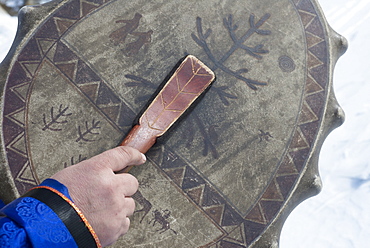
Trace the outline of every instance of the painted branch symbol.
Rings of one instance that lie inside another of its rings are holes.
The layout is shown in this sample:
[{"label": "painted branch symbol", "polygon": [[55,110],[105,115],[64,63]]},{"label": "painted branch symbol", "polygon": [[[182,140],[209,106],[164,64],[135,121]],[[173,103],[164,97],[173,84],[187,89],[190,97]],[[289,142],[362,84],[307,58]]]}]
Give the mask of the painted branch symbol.
[{"label": "painted branch symbol", "polygon": [[262,59],[262,55],[268,53],[269,51],[263,48],[263,44],[259,44],[253,47],[250,47],[244,44],[253,34],[264,35],[270,35],[272,31],[260,29],[263,24],[270,18],[270,14],[265,14],[261,19],[256,22],[255,17],[252,13],[249,18],[249,29],[242,36],[238,38],[235,31],[240,27],[234,23],[232,15],[230,15],[226,18],[223,19],[223,23],[228,32],[233,44],[229,50],[225,52],[221,58],[217,59],[211,50],[207,42],[207,40],[212,33],[212,29],[208,29],[204,32],[201,18],[197,17],[196,21],[197,31],[197,35],[193,33],[192,38],[205,52],[214,65],[211,69],[214,71],[219,69],[230,75],[231,75],[240,80],[245,82],[252,90],[257,90],[256,86],[260,86],[267,85],[267,83],[247,78],[241,75],[248,72],[248,68],[242,68],[235,71],[231,69],[224,65],[224,64],[236,50],[241,49],[245,51],[248,54],[257,59]]},{"label": "painted branch symbol", "polygon": [[73,114],[71,113],[66,113],[69,107],[66,107],[64,109],[62,104],[61,103],[58,110],[56,114],[53,107],[51,107],[50,112],[50,121],[47,121],[46,118],[46,114],[43,114],[43,119],[44,127],[41,129],[44,131],[48,130],[55,131],[60,131],[63,129],[59,128],[56,128],[52,127],[53,125],[58,124],[64,124],[68,122],[67,120],[59,120],[64,117],[65,118]]},{"label": "painted branch symbol", "polygon": [[79,136],[76,140],[76,142],[78,142],[82,140],[86,142],[93,142],[96,140],[94,139],[89,138],[85,137],[88,135],[93,136],[99,135],[98,129],[102,128],[99,126],[100,122],[101,121],[95,121],[95,119],[93,119],[91,125],[86,121],[85,124],[85,131],[83,132],[80,125],[79,127],[78,125],[78,132]]}]

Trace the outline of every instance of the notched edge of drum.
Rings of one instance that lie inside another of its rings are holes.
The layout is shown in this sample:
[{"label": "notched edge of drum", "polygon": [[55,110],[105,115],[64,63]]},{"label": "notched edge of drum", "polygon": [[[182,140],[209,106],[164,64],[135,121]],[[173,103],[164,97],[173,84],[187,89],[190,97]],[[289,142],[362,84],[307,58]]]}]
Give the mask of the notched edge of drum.
[{"label": "notched edge of drum", "polygon": [[[44,4],[35,6],[26,6],[21,9],[18,14],[18,25],[16,34],[11,47],[8,53],[0,65],[0,104],[3,111],[4,105],[4,91],[8,75],[12,65],[17,58],[15,55],[19,51],[21,51],[35,30],[48,16],[52,14],[54,9],[56,9],[67,0],[55,0]],[[0,143],[0,199],[7,203],[20,196],[16,187],[10,171],[6,154],[3,134],[2,136],[1,134]],[[3,117],[1,113],[0,118],[0,127],[2,131]]]},{"label": "notched edge of drum", "polygon": [[348,42],[346,38],[335,31],[329,25],[321,8],[316,0],[314,0],[315,6],[323,19],[327,33],[329,42],[329,56],[330,60],[329,79],[329,84],[324,113],[324,117],[317,136],[315,143],[307,161],[306,170],[301,176],[300,180],[296,185],[296,187],[279,214],[276,218],[267,228],[260,238],[253,243],[252,247],[268,247],[270,248],[279,247],[280,236],[284,223],[293,210],[304,201],[320,193],[322,188],[322,184],[318,164],[320,151],[325,140],[332,131],[342,125],[345,120],[345,114],[335,96],[333,85],[333,77],[335,66],[338,60],[348,49]]},{"label": "notched edge of drum", "polygon": [[[307,163],[306,170],[302,175],[295,187],[294,191],[276,218],[267,228],[261,236],[252,246],[255,247],[279,247],[279,238],[284,222],[292,211],[297,206],[303,201],[319,193],[322,187],[318,167],[319,154],[323,143],[330,132],[343,123],[344,119],[344,113],[337,101],[333,89],[333,73],[335,65],[340,56],[344,54],[348,46],[347,41],[344,37],[335,32],[327,23],[321,10],[316,1],[314,2],[324,21],[328,33],[330,58],[329,83],[329,91],[327,96],[323,122],[320,127],[316,141]],[[16,36],[11,48],[5,59],[0,65],[0,79],[1,105],[4,106],[4,89],[9,71],[16,58],[15,56],[16,52],[21,50],[35,30],[47,17],[53,13],[53,9],[57,9],[61,5],[69,0],[56,0],[40,6],[28,6],[21,9],[18,16],[18,28]],[[0,198],[6,202],[9,202],[20,195],[18,192],[8,166],[5,149],[4,140],[2,136],[0,142]],[[2,115],[0,115],[0,129],[2,126]]]}]

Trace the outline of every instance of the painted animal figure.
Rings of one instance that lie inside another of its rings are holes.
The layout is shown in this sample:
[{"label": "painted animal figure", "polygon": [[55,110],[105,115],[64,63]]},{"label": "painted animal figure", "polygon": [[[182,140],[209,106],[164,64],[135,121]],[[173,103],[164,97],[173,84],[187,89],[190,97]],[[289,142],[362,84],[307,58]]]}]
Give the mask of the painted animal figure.
[{"label": "painted animal figure", "polygon": [[153,213],[154,217],[149,223],[149,224],[153,223],[153,227],[157,222],[162,226],[159,230],[156,230],[160,233],[163,233],[168,230],[170,230],[175,234],[177,235],[177,233],[175,230],[171,229],[169,221],[167,220],[170,216],[170,211],[166,209],[161,212],[158,210],[154,210]]},{"label": "painted animal figure", "polygon": [[144,212],[144,214],[141,219],[140,222],[141,224],[145,217],[150,211],[152,207],[152,204],[142,195],[140,191],[137,191],[132,197],[133,199],[141,205],[143,206],[143,208],[139,210],[137,210],[133,213]]}]

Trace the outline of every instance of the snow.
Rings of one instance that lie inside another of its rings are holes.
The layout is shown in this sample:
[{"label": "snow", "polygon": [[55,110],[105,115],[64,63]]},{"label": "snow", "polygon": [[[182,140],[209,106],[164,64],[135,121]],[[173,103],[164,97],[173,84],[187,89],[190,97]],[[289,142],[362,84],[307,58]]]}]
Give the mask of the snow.
[{"label": "snow", "polygon": [[336,31],[348,39],[349,45],[347,52],[339,59],[334,72],[334,91],[338,101],[346,114],[346,119],[343,125],[332,132],[326,140],[321,151],[319,161],[319,168],[324,188],[320,194],[307,200],[298,206],[288,218],[283,228],[281,238],[281,247],[285,248],[296,247],[317,247],[354,248],[370,247],[370,216],[369,212],[370,194],[370,98],[370,70],[369,66],[370,50],[366,45],[370,38],[369,24],[370,20],[370,0],[319,0],[329,24]]},{"label": "snow", "polygon": [[[324,248],[356,248],[369,247],[370,237],[370,148],[370,100],[369,96],[370,92],[370,69],[369,65],[370,49],[366,46],[370,38],[370,0],[319,0],[321,6],[329,23],[333,29],[348,39],[349,43],[349,48],[343,57],[337,63],[334,75],[334,90],[339,103],[346,113],[346,120],[344,124],[332,132],[326,140],[321,150],[319,163],[320,173],[324,187],[320,194],[305,201],[296,208],[287,219],[282,231],[280,247],[285,248],[307,247]],[[17,18],[8,16],[0,7],[0,62],[5,57],[14,38],[17,26]]]},{"label": "snow", "polygon": [[17,23],[18,23],[17,17],[12,17],[7,14],[7,12],[0,7],[0,61],[2,61],[5,57],[9,50],[14,39],[17,27]]}]

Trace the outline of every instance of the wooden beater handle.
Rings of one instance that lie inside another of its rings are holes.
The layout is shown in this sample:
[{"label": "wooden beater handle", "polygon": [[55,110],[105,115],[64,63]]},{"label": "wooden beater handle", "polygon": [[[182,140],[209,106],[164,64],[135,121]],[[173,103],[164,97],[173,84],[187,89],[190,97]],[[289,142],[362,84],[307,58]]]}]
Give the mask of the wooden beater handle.
[{"label": "wooden beater handle", "polygon": [[[139,119],[139,123],[133,127],[121,144],[122,145],[129,146],[138,149],[140,152],[145,153],[155,144],[157,138],[164,134],[173,124],[178,119],[215,79],[215,75],[210,69],[194,56],[188,55],[174,73]],[[127,172],[130,168],[124,171]]]}]

